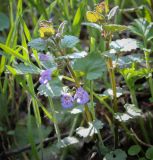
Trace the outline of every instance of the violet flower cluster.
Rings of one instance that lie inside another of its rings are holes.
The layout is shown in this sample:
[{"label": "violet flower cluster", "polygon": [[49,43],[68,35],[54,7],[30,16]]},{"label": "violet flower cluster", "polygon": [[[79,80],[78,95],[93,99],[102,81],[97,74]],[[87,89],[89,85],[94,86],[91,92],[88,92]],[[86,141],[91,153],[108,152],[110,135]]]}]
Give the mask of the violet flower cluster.
[{"label": "violet flower cluster", "polygon": [[50,56],[45,54],[40,53],[38,56],[39,56],[39,60],[42,61],[46,61],[50,59]]},{"label": "violet flower cluster", "polygon": [[89,94],[81,87],[79,87],[76,91],[76,92],[74,96],[74,97],[71,95],[67,93],[64,93],[61,98],[61,103],[63,108],[69,108],[73,107],[75,101],[79,104],[83,105],[87,103],[89,100]]},{"label": "violet flower cluster", "polygon": [[47,69],[47,70],[42,71],[40,75],[39,82],[42,84],[47,84],[49,80],[50,81],[52,79],[51,76],[52,72],[51,69]]}]

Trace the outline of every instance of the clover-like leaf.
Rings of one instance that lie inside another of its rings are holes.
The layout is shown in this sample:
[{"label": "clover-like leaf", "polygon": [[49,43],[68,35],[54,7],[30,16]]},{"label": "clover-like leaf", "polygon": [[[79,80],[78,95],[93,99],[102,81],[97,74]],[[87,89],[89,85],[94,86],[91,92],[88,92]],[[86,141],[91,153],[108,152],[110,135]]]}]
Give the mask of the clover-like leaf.
[{"label": "clover-like leaf", "polygon": [[47,48],[47,44],[46,40],[40,38],[34,39],[27,44],[32,48],[37,50],[38,51],[45,51]]},{"label": "clover-like leaf", "polygon": [[38,87],[38,91],[40,92],[37,92],[41,95],[43,95],[47,97],[49,96],[52,97],[57,97],[61,95],[62,91],[62,86],[63,88],[61,81],[57,78],[51,80],[46,84],[42,84]]},{"label": "clover-like leaf", "polygon": [[61,47],[64,48],[72,48],[79,42],[79,38],[75,36],[67,35],[66,34],[62,40],[61,38]]},{"label": "clover-like leaf", "polygon": [[114,41],[111,42],[110,45],[111,48],[121,52],[128,52],[133,50],[137,50],[135,49],[139,48],[138,40],[137,42],[136,40],[131,38],[126,38],[128,39],[121,39]]},{"label": "clover-like leaf", "polygon": [[104,158],[102,159],[105,160],[126,160],[127,158],[127,156],[126,152],[120,149],[116,149],[116,150],[109,152],[111,153],[106,154]]}]

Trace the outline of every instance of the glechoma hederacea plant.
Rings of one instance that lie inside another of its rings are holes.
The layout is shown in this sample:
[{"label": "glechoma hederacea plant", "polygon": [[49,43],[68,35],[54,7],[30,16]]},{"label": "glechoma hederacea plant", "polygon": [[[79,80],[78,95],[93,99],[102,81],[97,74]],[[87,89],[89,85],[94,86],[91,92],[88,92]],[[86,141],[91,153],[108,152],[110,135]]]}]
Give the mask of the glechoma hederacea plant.
[{"label": "glechoma hederacea plant", "polygon": [[[57,139],[56,148],[62,151],[62,158],[66,153],[66,147],[79,143],[80,139],[75,137],[74,134],[86,139],[93,140],[98,148],[100,154],[106,159],[111,160],[114,154],[118,159],[125,160],[128,156],[123,150],[119,149],[120,143],[119,131],[124,130],[128,137],[132,139],[138,149],[141,149],[137,142],[149,145],[150,141],[142,118],[138,121],[143,134],[144,142],[138,138],[134,131],[129,129],[127,123],[136,117],[140,117],[142,112],[137,99],[136,92],[136,81],[143,78],[148,79],[151,96],[151,102],[153,98],[153,91],[152,70],[150,64],[150,57],[151,49],[147,49],[152,44],[151,40],[153,36],[150,36],[152,29],[152,24],[143,19],[139,19],[132,23],[130,27],[113,23],[115,17],[120,11],[118,5],[110,10],[107,1],[99,3],[91,10],[86,12],[86,18],[88,22],[81,23],[89,29],[98,31],[98,36],[103,39],[104,43],[103,51],[97,52],[92,49],[96,47],[96,43],[100,43],[91,31],[89,52],[81,50],[79,38],[73,35],[69,35],[65,34],[67,22],[63,22],[56,28],[54,22],[45,20],[39,21],[39,33],[40,37],[29,41],[28,46],[25,44],[26,39],[19,48],[13,49],[7,45],[0,44],[0,48],[6,53],[12,56],[10,61],[6,66],[7,72],[11,73],[27,93],[29,101],[28,108],[28,115],[29,141],[32,147],[32,153],[35,159],[40,159],[32,133],[31,105],[33,109],[40,138],[40,142],[38,148],[43,150],[43,142],[44,134],[42,130],[42,122],[41,111],[53,124]],[[103,129],[104,125],[97,114],[96,108],[103,107],[107,111],[104,116],[112,132],[113,142],[113,150],[111,153],[108,147],[104,144],[103,137]],[[116,73],[122,75],[125,81],[131,100],[131,105],[124,100],[124,107],[120,108],[126,111],[121,114],[118,99],[127,92],[116,83]],[[69,131],[64,139],[60,126],[60,116],[64,113],[72,116],[73,122]],[[128,30],[141,37],[143,43],[137,41],[136,39],[128,38],[114,40],[114,35]],[[96,92],[96,80],[100,80],[101,84],[106,86],[103,94]],[[138,49],[144,51],[145,59],[139,54],[135,54],[124,56],[125,52],[133,52]],[[39,98],[45,96],[45,103]],[[27,29],[26,24],[23,23],[25,28]],[[81,125],[77,125],[81,120]],[[145,29],[141,29],[144,25]],[[32,56],[28,55],[32,52]],[[107,80],[107,72],[109,77]],[[145,63],[145,65],[140,65]]]}]

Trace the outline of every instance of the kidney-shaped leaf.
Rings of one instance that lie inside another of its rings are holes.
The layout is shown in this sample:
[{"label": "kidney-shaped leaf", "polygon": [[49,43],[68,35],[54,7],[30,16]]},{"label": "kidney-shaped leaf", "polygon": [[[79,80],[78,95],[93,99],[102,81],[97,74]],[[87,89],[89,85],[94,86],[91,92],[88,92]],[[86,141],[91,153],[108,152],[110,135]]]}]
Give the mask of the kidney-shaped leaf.
[{"label": "kidney-shaped leaf", "polygon": [[80,59],[79,59],[75,61],[73,66],[74,70],[81,71],[85,73],[87,79],[91,80],[96,79],[102,76],[103,73],[106,69],[105,64],[101,56],[97,54],[90,54],[84,58]]}]

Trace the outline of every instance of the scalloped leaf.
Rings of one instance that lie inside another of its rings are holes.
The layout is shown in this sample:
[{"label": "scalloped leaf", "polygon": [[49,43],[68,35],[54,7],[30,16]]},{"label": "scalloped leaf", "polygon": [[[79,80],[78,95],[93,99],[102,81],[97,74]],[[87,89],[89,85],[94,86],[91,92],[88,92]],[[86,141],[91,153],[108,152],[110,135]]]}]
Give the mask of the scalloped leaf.
[{"label": "scalloped leaf", "polygon": [[61,39],[61,47],[64,48],[72,48],[79,42],[79,38],[75,36],[69,35],[65,35],[63,39]]},{"label": "scalloped leaf", "polygon": [[[111,97],[112,100],[113,98],[113,91],[110,87],[109,89],[105,90],[103,94],[102,95],[102,96],[106,96]],[[116,92],[117,99],[118,98],[123,95],[123,89],[119,87],[116,87],[117,94]]]},{"label": "scalloped leaf", "polygon": [[135,118],[139,116],[141,116],[142,112],[139,108],[135,107],[135,105],[131,104],[125,104],[124,107],[126,111],[125,113],[116,113],[115,116],[116,119],[122,122],[122,121],[125,122],[131,119]]},{"label": "scalloped leaf", "polygon": [[47,48],[47,43],[44,39],[38,38],[36,39],[34,39],[29,42],[28,45],[29,46],[32,48],[37,50],[38,51],[45,51]]},{"label": "scalloped leaf", "polygon": [[97,54],[90,54],[84,58],[80,59],[78,59],[75,61],[73,66],[74,70],[79,71],[85,72],[84,73],[87,79],[91,80],[96,79],[102,76],[103,72],[106,70],[105,64],[101,56]]},{"label": "scalloped leaf", "polygon": [[89,127],[88,128],[80,127],[76,129],[76,133],[81,137],[85,137],[84,138],[88,137],[92,137],[93,135],[98,133],[98,130],[103,128],[103,124],[100,120],[96,120],[92,122],[87,123],[89,124]]},{"label": "scalloped leaf", "polygon": [[128,39],[121,39],[114,41],[113,40],[110,44],[110,48],[117,50],[115,51],[124,52],[129,52],[133,50],[137,50],[135,49],[139,48],[139,45],[137,40],[130,38],[126,38]]},{"label": "scalloped leaf", "polygon": [[69,58],[70,59],[77,59],[86,57],[88,54],[87,52],[83,51],[81,52],[75,52],[71,54],[65,55],[67,56],[62,56],[58,58],[55,59],[60,60],[61,58],[61,60]]}]

